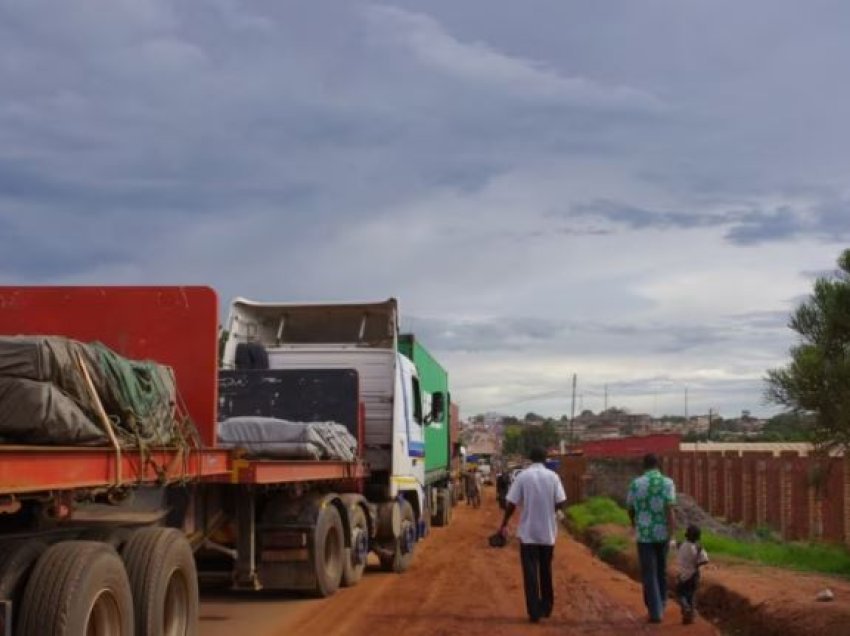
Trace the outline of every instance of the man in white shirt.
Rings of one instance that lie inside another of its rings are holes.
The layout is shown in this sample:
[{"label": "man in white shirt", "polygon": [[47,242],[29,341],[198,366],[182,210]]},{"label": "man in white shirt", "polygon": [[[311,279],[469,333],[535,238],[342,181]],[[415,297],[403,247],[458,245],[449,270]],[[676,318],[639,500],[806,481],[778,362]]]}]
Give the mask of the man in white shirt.
[{"label": "man in white shirt", "polygon": [[517,506],[522,507],[518,534],[521,544],[521,555],[527,610],[531,622],[539,622],[541,617],[549,617],[552,611],[554,598],[551,566],[554,547],[558,533],[557,511],[566,505],[566,496],[559,476],[545,467],[546,452],[540,448],[535,448],[528,453],[532,464],[521,472],[512,484],[506,497],[506,507],[501,528],[502,533],[506,532],[507,525]]}]

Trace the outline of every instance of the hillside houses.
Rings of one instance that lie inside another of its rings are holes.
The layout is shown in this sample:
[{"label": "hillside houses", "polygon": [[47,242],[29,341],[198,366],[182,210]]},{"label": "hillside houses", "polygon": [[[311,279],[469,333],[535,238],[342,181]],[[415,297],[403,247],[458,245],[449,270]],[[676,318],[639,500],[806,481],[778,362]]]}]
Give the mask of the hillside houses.
[{"label": "hillside houses", "polygon": [[623,409],[613,408],[599,413],[585,410],[570,422],[568,417],[548,418],[531,413],[524,418],[501,416],[491,413],[473,418],[464,425],[467,437],[473,433],[480,435],[479,439],[485,439],[491,436],[501,437],[505,426],[541,426],[545,423],[552,423],[564,441],[584,441],[614,439],[624,437],[663,434],[678,434],[688,437],[704,437],[709,436],[713,439],[742,440],[759,433],[766,420],[752,417],[746,410],[737,418],[721,418],[716,415],[700,414],[686,418],[682,416],[670,416],[655,418],[645,413],[631,413]]}]

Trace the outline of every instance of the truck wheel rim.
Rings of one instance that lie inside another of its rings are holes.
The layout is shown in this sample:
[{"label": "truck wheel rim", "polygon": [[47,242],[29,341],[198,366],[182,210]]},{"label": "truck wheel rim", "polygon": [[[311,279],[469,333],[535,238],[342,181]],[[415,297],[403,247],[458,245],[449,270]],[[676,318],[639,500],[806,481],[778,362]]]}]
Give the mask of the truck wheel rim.
[{"label": "truck wheel rim", "polygon": [[416,532],[415,526],[409,522],[405,522],[402,530],[401,547],[402,553],[406,554],[412,551],[413,546],[415,542]]},{"label": "truck wheel rim", "polygon": [[85,630],[86,636],[117,636],[122,634],[122,613],[117,600],[112,590],[105,588],[100,591],[92,602],[88,613]]},{"label": "truck wheel rim", "polygon": [[187,633],[188,625],[189,591],[186,579],[182,571],[175,569],[169,578],[166,590],[163,618],[163,635],[168,636],[183,636]]},{"label": "truck wheel rim", "polygon": [[368,542],[365,534],[359,527],[355,533],[353,556],[354,565],[359,565],[365,562],[368,555]]},{"label": "truck wheel rim", "polygon": [[339,566],[340,550],[340,539],[337,533],[333,529],[327,533],[324,546],[324,562],[325,566],[329,572],[335,572]]}]

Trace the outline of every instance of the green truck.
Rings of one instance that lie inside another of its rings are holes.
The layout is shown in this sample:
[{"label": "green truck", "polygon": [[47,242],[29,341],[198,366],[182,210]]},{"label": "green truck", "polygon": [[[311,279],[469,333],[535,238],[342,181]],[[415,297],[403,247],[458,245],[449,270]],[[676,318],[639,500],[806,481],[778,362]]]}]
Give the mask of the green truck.
[{"label": "green truck", "polygon": [[431,395],[440,393],[446,396],[446,406],[442,409],[439,419],[428,420],[425,430],[425,496],[430,508],[432,524],[436,526],[447,526],[451,519],[454,484],[452,469],[453,443],[450,420],[452,410],[449,390],[448,373],[413,334],[401,334],[398,339],[398,351],[412,361],[418,372],[424,401],[424,412],[428,412]]}]

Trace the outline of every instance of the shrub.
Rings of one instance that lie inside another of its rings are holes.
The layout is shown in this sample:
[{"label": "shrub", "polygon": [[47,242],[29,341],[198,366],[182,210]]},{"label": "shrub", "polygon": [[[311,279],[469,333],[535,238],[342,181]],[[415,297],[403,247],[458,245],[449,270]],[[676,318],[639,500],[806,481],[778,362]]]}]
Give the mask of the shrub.
[{"label": "shrub", "polygon": [[610,524],[624,526],[629,526],[630,522],[627,512],[612,499],[604,497],[593,497],[583,503],[569,506],[567,510],[567,515],[570,521],[580,533],[591,527],[603,524]]},{"label": "shrub", "polygon": [[603,537],[597,552],[599,557],[604,561],[611,563],[615,561],[617,556],[621,553],[627,550],[629,543],[626,537],[613,535]]}]

